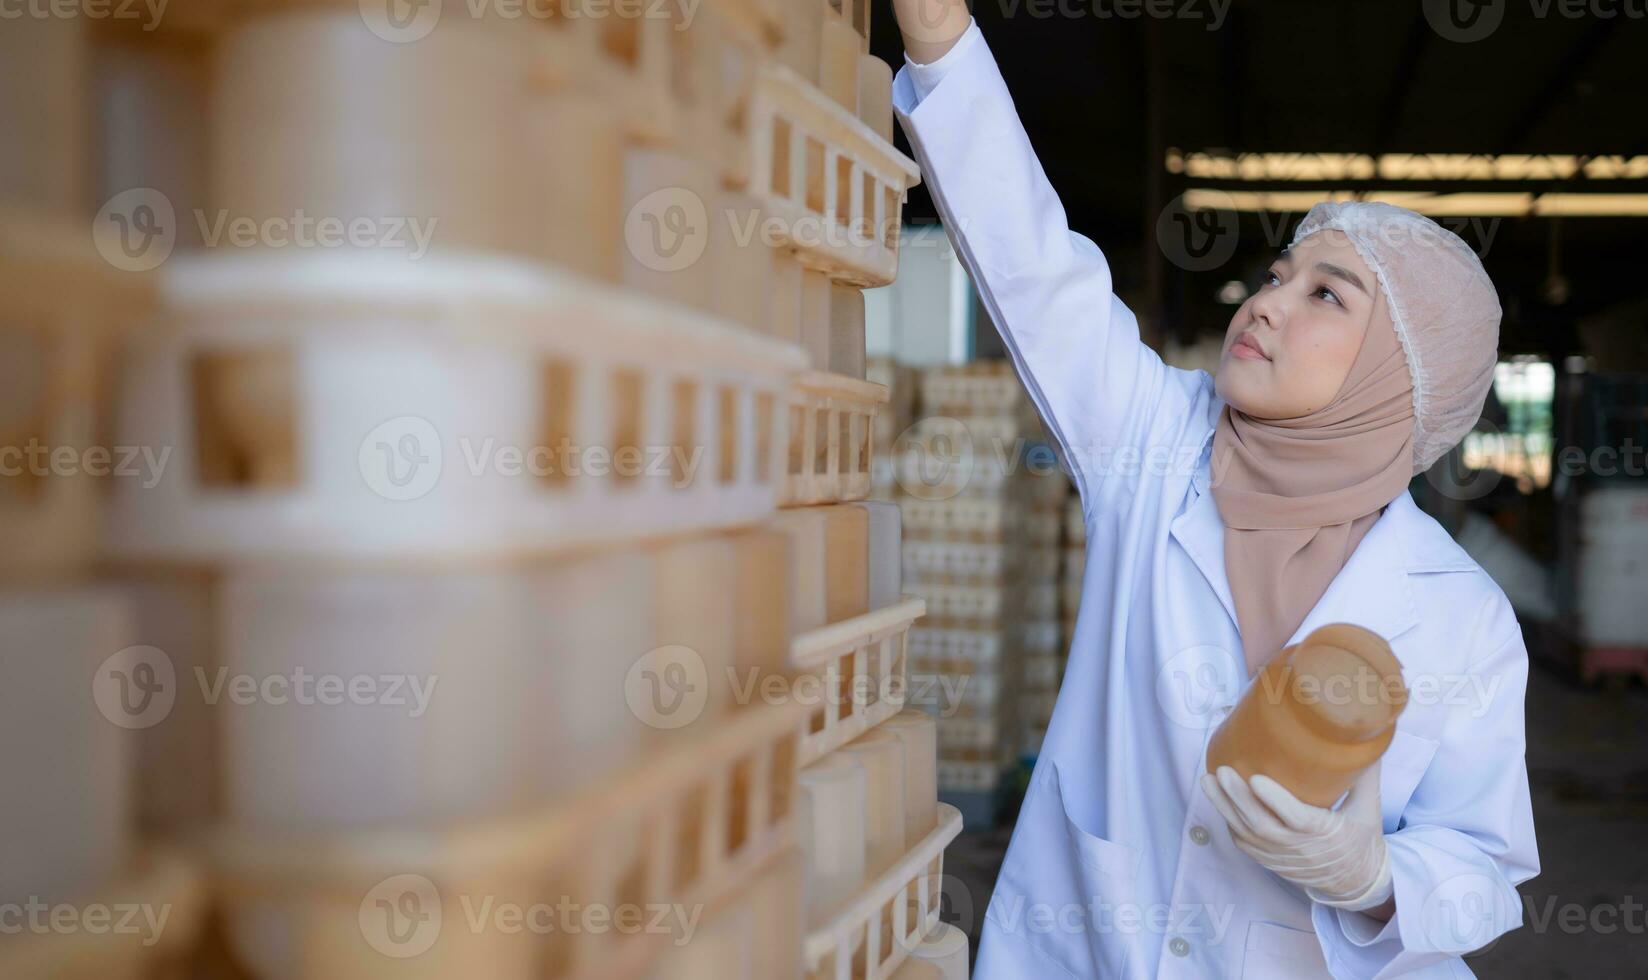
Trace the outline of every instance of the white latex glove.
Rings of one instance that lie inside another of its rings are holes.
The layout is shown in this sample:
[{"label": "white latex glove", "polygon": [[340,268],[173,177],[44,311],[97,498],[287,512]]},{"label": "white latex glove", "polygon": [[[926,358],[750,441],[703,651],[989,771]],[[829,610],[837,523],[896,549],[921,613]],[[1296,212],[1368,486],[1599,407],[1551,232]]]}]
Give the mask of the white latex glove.
[{"label": "white latex glove", "polygon": [[1229,825],[1234,843],[1259,864],[1305,889],[1310,898],[1322,904],[1353,911],[1375,908],[1389,899],[1392,893],[1390,861],[1380,821],[1379,766],[1377,762],[1358,778],[1338,811],[1305,804],[1272,778],[1259,774],[1246,781],[1230,766],[1219,767],[1217,774],[1202,774],[1202,788]]}]

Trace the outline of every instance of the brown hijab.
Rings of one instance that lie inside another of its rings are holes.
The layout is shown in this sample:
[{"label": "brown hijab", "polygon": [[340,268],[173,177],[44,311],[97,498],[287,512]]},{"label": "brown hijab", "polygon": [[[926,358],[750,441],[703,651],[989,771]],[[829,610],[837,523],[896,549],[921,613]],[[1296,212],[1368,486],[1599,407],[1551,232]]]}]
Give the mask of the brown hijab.
[{"label": "brown hijab", "polygon": [[1214,435],[1212,494],[1225,526],[1225,563],[1250,676],[1258,671],[1293,635],[1387,505],[1404,491],[1413,473],[1413,403],[1411,374],[1381,287],[1377,293],[1363,342],[1342,386],[1325,407],[1301,417],[1277,420],[1254,418],[1226,404]]}]

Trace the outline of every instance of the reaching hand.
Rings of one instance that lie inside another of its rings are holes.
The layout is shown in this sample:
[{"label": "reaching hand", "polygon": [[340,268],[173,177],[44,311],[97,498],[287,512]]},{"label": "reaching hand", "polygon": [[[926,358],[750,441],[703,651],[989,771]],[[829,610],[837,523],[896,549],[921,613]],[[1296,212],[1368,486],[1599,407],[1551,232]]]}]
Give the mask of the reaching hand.
[{"label": "reaching hand", "polygon": [[1338,811],[1305,804],[1269,776],[1256,775],[1246,782],[1231,766],[1220,766],[1216,775],[1204,774],[1201,781],[1204,791],[1227,822],[1234,844],[1261,865],[1303,888],[1315,902],[1349,910],[1368,910],[1383,904],[1392,894],[1390,862],[1380,818],[1379,767],[1378,762],[1359,777]]},{"label": "reaching hand", "polygon": [[971,15],[965,0],[894,0],[894,11],[908,56],[917,64],[930,64],[943,56],[965,32],[971,22]]}]

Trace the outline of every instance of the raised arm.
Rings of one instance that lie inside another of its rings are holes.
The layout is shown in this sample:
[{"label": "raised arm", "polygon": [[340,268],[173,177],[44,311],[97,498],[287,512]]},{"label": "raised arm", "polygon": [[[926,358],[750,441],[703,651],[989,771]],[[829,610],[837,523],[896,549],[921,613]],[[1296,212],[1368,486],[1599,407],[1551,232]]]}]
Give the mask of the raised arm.
[{"label": "raised arm", "polygon": [[[960,7],[935,0],[895,0],[907,46],[939,60],[923,65],[912,54],[894,79],[894,106],[949,235],[1089,506],[1091,487],[1103,476],[1128,469],[1118,451],[1182,439],[1194,383],[1171,384],[1170,370],[1140,339],[1136,317],[1114,296],[1108,262],[1093,241],[1071,231],[1064,211],[1033,150],[995,62],[977,26],[968,16],[959,32],[954,22]],[[931,23],[912,19],[931,12]]]}]

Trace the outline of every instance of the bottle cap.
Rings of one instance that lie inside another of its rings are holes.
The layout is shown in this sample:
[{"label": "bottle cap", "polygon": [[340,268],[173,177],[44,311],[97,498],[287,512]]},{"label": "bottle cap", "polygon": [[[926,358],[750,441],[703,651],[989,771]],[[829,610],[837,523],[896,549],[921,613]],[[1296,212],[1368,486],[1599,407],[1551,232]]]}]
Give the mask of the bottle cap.
[{"label": "bottle cap", "polygon": [[1408,694],[1401,678],[1400,664],[1385,639],[1361,627],[1343,623],[1326,625],[1313,631],[1291,650],[1287,663],[1287,689],[1303,723],[1318,734],[1339,741],[1365,741],[1385,731],[1404,710]]}]

